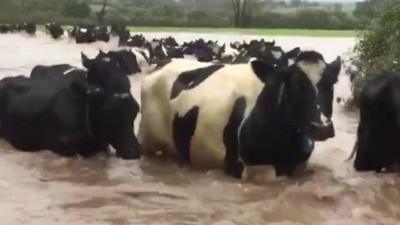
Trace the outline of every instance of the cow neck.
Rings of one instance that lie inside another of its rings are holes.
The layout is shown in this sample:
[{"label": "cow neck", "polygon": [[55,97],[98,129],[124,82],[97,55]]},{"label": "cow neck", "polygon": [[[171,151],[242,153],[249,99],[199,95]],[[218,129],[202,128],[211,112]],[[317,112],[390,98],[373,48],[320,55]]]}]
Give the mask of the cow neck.
[{"label": "cow neck", "polygon": [[[91,112],[95,110],[95,109],[92,108],[98,108],[98,105],[94,106],[90,103],[90,98],[86,98],[85,114],[86,126],[87,132],[89,136],[92,140],[95,140],[96,138],[95,134],[93,130],[93,124],[91,118]],[[131,93],[129,92],[107,92],[107,98],[124,99],[128,99],[131,97]],[[96,88],[93,90],[89,92],[92,93],[93,93],[101,91],[101,88]]]},{"label": "cow neck", "polygon": [[[279,134],[282,132],[292,132],[296,126],[293,115],[291,109],[288,93],[288,85],[284,79],[272,79],[270,84],[266,84],[259,96],[256,102],[256,104],[250,115],[249,120],[250,125],[255,128],[255,132],[257,136],[260,136],[263,140],[272,139],[276,140],[276,135],[281,138]],[[266,136],[265,131],[269,132]],[[273,102],[272,105],[268,103]]]},{"label": "cow neck", "polygon": [[[86,127],[88,134],[89,138],[93,140],[95,140],[95,138],[91,121],[90,117],[91,109],[90,98],[86,98],[86,110],[85,115]],[[98,88],[94,89],[97,90],[101,90]]]}]

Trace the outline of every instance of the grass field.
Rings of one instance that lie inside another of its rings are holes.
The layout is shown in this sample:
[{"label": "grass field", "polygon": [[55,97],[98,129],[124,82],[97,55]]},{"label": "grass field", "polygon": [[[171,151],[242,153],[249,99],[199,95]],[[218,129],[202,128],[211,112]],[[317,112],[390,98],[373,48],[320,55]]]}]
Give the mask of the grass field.
[{"label": "grass field", "polygon": [[202,33],[221,33],[244,34],[252,35],[275,36],[298,36],[321,37],[355,37],[359,31],[353,30],[319,30],[297,29],[246,29],[224,28],[206,28],[174,27],[130,27],[131,32],[163,32],[174,33],[179,32]]},{"label": "grass field", "polygon": [[[203,28],[181,27],[129,27],[130,31],[134,33],[151,32],[182,33],[214,33],[237,34],[251,35],[270,36],[293,36],[316,37],[356,37],[359,31],[355,30],[328,30],[306,29],[253,29],[255,28],[247,29],[223,28]],[[42,25],[38,26],[38,30],[44,31],[44,27],[45,26]],[[65,31],[69,26],[63,26]]]},{"label": "grass field", "polygon": [[[332,11],[334,8],[334,6],[331,2],[330,4],[321,4],[318,6],[309,7],[305,6],[301,7],[281,7],[273,8],[272,11],[280,13],[293,13],[299,10],[310,9],[319,10],[323,10]],[[354,3],[343,3],[342,6],[342,11],[350,15],[352,15],[352,14],[356,7],[356,4]]]}]

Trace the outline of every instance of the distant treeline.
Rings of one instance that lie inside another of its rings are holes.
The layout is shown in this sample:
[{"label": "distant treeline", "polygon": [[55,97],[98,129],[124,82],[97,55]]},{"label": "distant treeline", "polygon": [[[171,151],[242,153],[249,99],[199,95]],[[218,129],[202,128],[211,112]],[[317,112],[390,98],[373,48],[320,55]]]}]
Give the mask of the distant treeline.
[{"label": "distant treeline", "polygon": [[[37,23],[54,22],[71,25],[103,22],[108,24],[117,23],[122,23],[126,25],[141,26],[169,26],[202,27],[232,27],[234,23],[231,1],[227,0],[106,0],[0,0],[0,23],[8,23],[32,21]],[[271,9],[270,5],[272,1],[259,2],[254,0],[255,6],[248,27],[261,28],[296,28],[319,29],[360,29],[370,22],[371,18],[363,14],[363,9],[371,10],[363,5],[357,8],[354,14],[343,11],[342,7],[326,8],[321,7],[307,8],[300,6],[289,12],[278,12]],[[99,13],[105,5],[105,12],[99,20]]]}]

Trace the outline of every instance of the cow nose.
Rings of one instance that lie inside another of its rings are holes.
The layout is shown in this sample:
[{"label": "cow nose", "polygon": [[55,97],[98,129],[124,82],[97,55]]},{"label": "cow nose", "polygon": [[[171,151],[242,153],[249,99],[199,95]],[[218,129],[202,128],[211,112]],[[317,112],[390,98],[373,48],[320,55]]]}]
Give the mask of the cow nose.
[{"label": "cow nose", "polygon": [[309,135],[312,140],[317,141],[322,141],[326,140],[335,136],[335,131],[333,123],[330,121],[326,122],[328,123],[316,123],[314,122],[310,124]]}]

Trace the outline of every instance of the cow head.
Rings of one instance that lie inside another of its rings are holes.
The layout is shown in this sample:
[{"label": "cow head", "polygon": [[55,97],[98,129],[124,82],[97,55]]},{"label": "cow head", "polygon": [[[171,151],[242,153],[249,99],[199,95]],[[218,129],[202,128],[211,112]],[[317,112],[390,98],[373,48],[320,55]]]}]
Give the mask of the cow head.
[{"label": "cow head", "polygon": [[94,59],[90,59],[82,53],[82,62],[84,66],[87,70],[87,80],[92,84],[104,88],[110,92],[125,93],[130,93],[130,84],[129,80],[124,72],[120,62],[113,57],[111,57],[106,54],[100,54]]},{"label": "cow head", "polygon": [[334,127],[331,121],[333,98],[333,86],[336,82],[341,67],[340,58],[329,64],[325,62],[322,56],[315,51],[301,52],[294,64],[288,67],[282,67],[259,60],[250,62],[255,73],[265,85],[257,100],[257,102],[250,115],[242,127],[240,134],[241,154],[244,163],[248,165],[261,165],[270,164],[274,165],[277,175],[291,175],[295,171],[303,166],[311,155],[315,141],[321,141],[334,137]]},{"label": "cow head", "polygon": [[128,75],[138,73],[142,72],[141,71],[140,66],[139,66],[137,61],[136,56],[132,51],[131,49],[127,50],[111,51],[107,53],[105,53],[101,51],[100,52],[96,58],[100,58],[98,59],[109,57],[113,59],[118,62],[121,67],[122,71],[123,69],[124,74]]},{"label": "cow head", "polygon": [[87,69],[87,79],[90,85],[78,85],[78,88],[84,91],[87,95],[90,112],[89,115],[92,127],[93,135],[97,140],[111,144],[122,158],[132,159],[140,157],[141,149],[135,136],[133,124],[139,110],[139,105],[132,96],[130,92],[130,84],[128,79],[124,73],[118,61],[104,53],[98,55],[103,55],[90,60],[82,53],[82,60],[84,65]]},{"label": "cow head", "polygon": [[164,60],[168,58],[169,58],[167,49],[166,48],[163,44],[162,45],[161,43],[157,45],[154,49],[154,57],[158,60]]},{"label": "cow head", "polygon": [[166,46],[175,47],[179,46],[179,45],[176,40],[172,37],[169,37],[165,39],[164,42]]},{"label": "cow head", "polygon": [[322,141],[335,136],[334,129],[331,119],[334,91],[333,92],[334,85],[337,81],[341,66],[341,61],[339,56],[333,63],[327,64],[319,53],[312,51],[300,53],[294,65],[290,67],[287,73],[287,89],[289,105],[292,112],[294,122],[302,132],[306,134],[312,139],[318,141]]},{"label": "cow head", "polygon": [[145,37],[142,35],[135,35],[133,36],[132,36],[128,42],[129,42],[128,44],[129,46],[138,47],[143,47],[146,41]]}]

